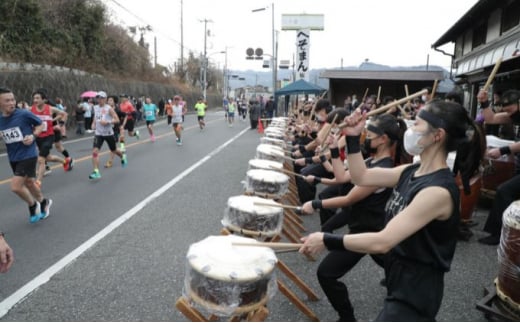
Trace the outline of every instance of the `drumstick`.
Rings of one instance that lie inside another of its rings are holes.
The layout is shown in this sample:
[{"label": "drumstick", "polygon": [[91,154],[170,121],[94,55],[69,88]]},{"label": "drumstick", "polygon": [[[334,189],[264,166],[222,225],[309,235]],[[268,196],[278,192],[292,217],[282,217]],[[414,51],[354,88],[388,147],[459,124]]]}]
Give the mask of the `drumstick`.
[{"label": "drumstick", "polygon": [[496,74],[497,73],[502,61],[502,59],[503,58],[499,57],[496,62],[494,67],[485,84],[482,90],[485,91],[487,91],[493,80]]},{"label": "drumstick", "polygon": [[364,94],[361,102],[364,102],[368,94],[369,88],[366,88],[366,90]]},{"label": "drumstick", "polygon": [[271,242],[231,242],[232,246],[239,246],[260,247],[268,247],[275,250],[296,250],[300,249],[303,245],[304,244],[298,243],[291,243]]},{"label": "drumstick", "polygon": [[433,100],[434,97],[437,89],[438,83],[438,79],[435,79],[434,84],[432,90],[432,92],[430,97],[430,101]]},{"label": "drumstick", "polygon": [[[405,90],[405,94],[408,98],[409,95],[409,91],[408,86],[406,83],[404,86]],[[410,100],[406,100],[408,101],[405,103],[410,104]]]},{"label": "drumstick", "polygon": [[378,92],[377,96],[376,103],[380,102],[381,88],[381,86],[378,87]]},{"label": "drumstick", "polygon": [[269,168],[274,170],[281,171],[281,172],[296,176],[303,178],[305,178],[305,176],[291,171],[286,169],[282,169],[275,167],[271,165]]},{"label": "drumstick", "polygon": [[332,130],[332,125],[336,123],[336,119],[338,118],[338,114],[336,114],[332,120],[332,121],[329,125],[329,129],[326,133],[322,143],[321,144],[321,150],[324,150],[328,145],[326,144],[327,138],[329,138],[330,133]]},{"label": "drumstick", "polygon": [[273,201],[273,203],[263,202],[256,201],[252,203],[255,205],[263,206],[278,207],[286,209],[293,209],[298,210],[302,209],[298,206],[295,206],[283,204],[278,203]]},{"label": "drumstick", "polygon": [[[408,96],[392,102],[384,106],[371,111],[366,114],[367,117],[370,116],[381,113],[385,111],[394,106],[401,104],[406,101],[422,95],[427,93],[429,91],[426,89],[424,89],[420,91]],[[338,128],[342,129],[348,126],[344,123],[343,123],[339,125],[338,124]]]}]

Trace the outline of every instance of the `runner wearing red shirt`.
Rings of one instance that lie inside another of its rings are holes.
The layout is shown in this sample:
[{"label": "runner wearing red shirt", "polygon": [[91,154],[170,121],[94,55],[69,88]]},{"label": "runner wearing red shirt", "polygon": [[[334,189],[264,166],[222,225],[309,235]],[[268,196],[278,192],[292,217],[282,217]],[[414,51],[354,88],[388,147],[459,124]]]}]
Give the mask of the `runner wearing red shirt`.
[{"label": "runner wearing red shirt", "polygon": [[121,98],[120,109],[122,113],[126,113],[127,117],[121,126],[123,130],[120,135],[120,148],[123,152],[125,150],[124,145],[124,130],[127,130],[130,137],[136,137],[136,139],[139,139],[139,132],[136,128],[135,132],[134,129],[137,112],[135,108],[129,100],[128,95],[122,93]]}]

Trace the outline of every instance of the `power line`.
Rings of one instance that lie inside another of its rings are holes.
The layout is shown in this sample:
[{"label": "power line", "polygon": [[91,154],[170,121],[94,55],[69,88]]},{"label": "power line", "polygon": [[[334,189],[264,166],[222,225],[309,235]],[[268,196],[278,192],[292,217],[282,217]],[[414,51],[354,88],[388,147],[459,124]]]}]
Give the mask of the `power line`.
[{"label": "power line", "polygon": [[146,20],[140,17],[127,8],[117,1],[115,0],[109,0],[112,2],[120,8],[122,9],[131,15],[143,24],[153,26],[153,31],[167,39],[178,45],[181,45],[183,49],[185,49],[194,53],[201,53],[201,52],[185,46],[179,41],[173,38],[167,34],[146,21]]}]

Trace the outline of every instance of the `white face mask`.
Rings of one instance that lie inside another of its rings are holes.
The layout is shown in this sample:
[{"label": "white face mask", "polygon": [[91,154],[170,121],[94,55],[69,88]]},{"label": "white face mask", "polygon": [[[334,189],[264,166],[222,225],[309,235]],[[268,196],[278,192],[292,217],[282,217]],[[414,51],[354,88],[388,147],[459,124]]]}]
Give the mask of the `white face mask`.
[{"label": "white face mask", "polygon": [[426,146],[418,144],[419,140],[427,133],[422,133],[412,130],[412,128],[408,128],[405,133],[404,136],[404,147],[407,153],[413,156],[418,155],[420,155],[426,147]]},{"label": "white face mask", "polygon": [[422,95],[421,98],[422,101],[425,102],[427,101],[427,96],[426,95]]}]

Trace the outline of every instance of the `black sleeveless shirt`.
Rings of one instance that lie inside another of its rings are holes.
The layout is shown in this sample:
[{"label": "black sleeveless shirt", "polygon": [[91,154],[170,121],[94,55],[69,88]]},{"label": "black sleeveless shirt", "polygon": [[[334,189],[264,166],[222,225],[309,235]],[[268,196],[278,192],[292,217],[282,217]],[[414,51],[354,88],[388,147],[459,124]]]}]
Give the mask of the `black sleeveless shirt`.
[{"label": "black sleeveless shirt", "polygon": [[450,217],[444,221],[436,220],[432,221],[396,246],[391,250],[391,254],[405,260],[437,268],[445,272],[449,271],[454,254],[457,240],[457,230],[460,219],[460,194],[453,175],[449,168],[441,169],[432,173],[418,177],[413,176],[420,165],[414,164],[404,169],[404,170],[386,205],[386,221],[387,223],[402,210],[408,206],[418,192],[424,188],[435,186],[443,187],[449,191],[453,204],[453,211]]},{"label": "black sleeveless shirt", "polygon": [[[349,226],[350,233],[369,232],[374,232],[381,231],[385,225],[385,206],[392,192],[392,188],[381,188],[360,201],[351,206],[352,212],[350,212],[347,222]],[[376,161],[372,158],[368,158],[365,162],[367,168],[376,168],[374,167],[390,168],[394,166],[394,161],[389,156]]]}]

